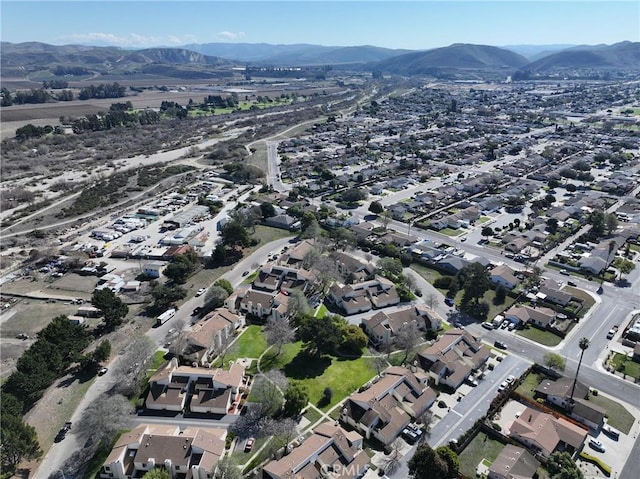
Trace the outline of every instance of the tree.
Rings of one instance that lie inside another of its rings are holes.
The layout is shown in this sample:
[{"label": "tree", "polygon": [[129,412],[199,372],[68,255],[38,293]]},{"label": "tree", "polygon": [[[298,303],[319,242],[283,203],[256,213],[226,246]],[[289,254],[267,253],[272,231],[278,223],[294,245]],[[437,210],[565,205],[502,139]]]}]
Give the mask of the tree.
[{"label": "tree", "polygon": [[399,282],[404,279],[403,274],[403,267],[402,263],[399,259],[395,258],[380,258],[377,263],[376,267],[377,273],[389,279],[394,282]]},{"label": "tree", "polygon": [[114,394],[106,393],[90,403],[83,413],[76,429],[76,434],[80,435],[83,439],[93,445],[109,444],[116,432],[128,426],[129,420],[128,416],[132,414],[134,409],[131,403],[123,396],[119,394]]},{"label": "tree", "polygon": [[354,247],[357,243],[355,233],[347,228],[342,227],[336,229],[332,231],[331,236],[334,241],[335,248],[343,250],[343,251],[349,247]]},{"label": "tree", "polygon": [[283,345],[290,343],[295,339],[295,333],[288,320],[286,319],[279,319],[272,317],[270,317],[264,329],[264,332],[266,336],[267,343],[269,346],[273,346],[277,348],[276,356],[279,356],[282,350]]},{"label": "tree", "polygon": [[228,298],[229,294],[227,290],[221,286],[215,284],[210,287],[205,295],[205,302],[203,306],[203,312],[206,313],[214,310],[223,306],[224,305],[224,301]]},{"label": "tree", "polygon": [[425,302],[429,308],[433,310],[437,303],[439,298],[437,294],[433,293],[431,293],[426,296]]},{"label": "tree", "polygon": [[544,365],[552,369],[560,371],[565,371],[565,361],[562,356],[556,353],[548,353],[543,356]]},{"label": "tree", "polygon": [[188,278],[196,269],[196,263],[191,255],[185,254],[181,254],[176,256],[172,262],[164,269],[163,274],[177,284],[184,284]]},{"label": "tree", "polygon": [[322,234],[322,229],[317,221],[314,216],[313,222],[312,220],[307,226],[302,226],[301,229],[302,230],[300,236],[301,239],[315,239],[319,238]]},{"label": "tree", "polygon": [[603,235],[605,231],[606,222],[605,221],[605,213],[601,210],[593,210],[588,217],[588,222],[591,226],[591,232],[595,237],[599,237]]},{"label": "tree", "polygon": [[488,238],[488,237],[493,235],[493,230],[491,227],[487,226],[486,226],[482,228],[481,233],[482,236]]},{"label": "tree", "polygon": [[341,333],[341,340],[339,348],[344,353],[356,355],[361,355],[362,351],[368,344],[368,338],[362,329],[362,328],[354,324],[345,323],[340,325]]},{"label": "tree", "polygon": [[574,380],[571,391],[570,402],[573,403],[573,398],[580,368],[584,353],[584,351],[588,348],[590,344],[590,340],[586,337],[582,337],[579,342],[579,347],[581,351],[579,362]]},{"label": "tree", "polygon": [[276,214],[275,208],[273,204],[268,202],[265,202],[260,205],[262,215],[264,219],[275,216]]},{"label": "tree", "polygon": [[558,228],[558,220],[555,218],[549,218],[546,222],[546,229],[550,234],[554,234],[557,232]]},{"label": "tree", "polygon": [[416,479],[446,479],[450,477],[448,473],[448,465],[431,447],[428,443],[423,443],[418,446],[412,458],[408,461],[409,473]]},{"label": "tree", "polygon": [[307,298],[302,290],[296,288],[292,290],[288,297],[287,308],[287,314],[290,318],[299,319],[308,314],[311,310],[311,308],[307,299]]},{"label": "tree", "polygon": [[502,285],[498,285],[496,289],[494,301],[495,304],[502,304],[504,303],[506,298],[507,292],[506,288]]},{"label": "tree", "polygon": [[616,258],[613,263],[613,265],[619,272],[619,279],[622,279],[622,274],[628,274],[635,269],[635,264],[631,261],[626,259],[620,258]]},{"label": "tree", "polygon": [[0,457],[2,465],[2,469],[6,471],[15,471],[16,467],[24,460],[32,460],[41,457],[42,451],[39,445],[35,428],[29,425],[20,417],[5,413],[3,409],[0,433]]},{"label": "tree", "polygon": [[126,395],[132,397],[138,394],[144,377],[146,376],[146,363],[156,349],[156,345],[145,335],[139,335],[133,339],[115,364],[114,371],[117,385],[121,393]]},{"label": "tree", "polygon": [[284,418],[279,420],[271,419],[265,422],[264,427],[265,433],[271,436],[270,444],[275,452],[284,447],[285,456],[287,454],[287,450],[286,446],[295,438],[297,437],[299,433],[296,420],[292,418]]},{"label": "tree", "polygon": [[107,360],[111,353],[111,344],[109,340],[103,340],[94,351],[92,355],[92,359],[97,363],[100,363]]},{"label": "tree", "polygon": [[218,461],[214,475],[214,479],[242,479],[242,474],[238,466],[236,465],[231,457],[227,455],[223,457]]},{"label": "tree", "polygon": [[312,354],[318,355],[334,353],[341,343],[341,331],[331,315],[328,315],[323,318],[316,318],[312,317],[305,320],[298,329],[298,336],[305,344],[305,349]]},{"label": "tree", "polygon": [[122,323],[123,318],[128,314],[129,309],[127,305],[119,298],[115,294],[111,289],[106,288],[99,290],[94,290],[92,297],[92,305],[102,311],[107,329],[112,331],[117,326]]},{"label": "tree", "polygon": [[401,451],[403,444],[403,442],[400,438],[396,438],[389,446],[388,454],[385,454],[382,458],[382,468],[385,474],[393,474],[397,470],[401,463],[402,456],[403,456]]},{"label": "tree", "polygon": [[154,468],[145,473],[142,477],[142,479],[170,479],[169,473],[166,469],[162,468],[162,469],[153,467]]},{"label": "tree", "polygon": [[232,285],[228,280],[224,278],[221,278],[214,282],[214,286],[219,286],[223,288],[227,291],[228,295],[231,295],[234,291],[234,289]]},{"label": "tree", "polygon": [[302,265],[302,269],[310,270],[319,262],[322,257],[321,252],[317,248],[313,247],[308,251],[303,258]]},{"label": "tree", "polygon": [[232,220],[227,223],[222,227],[221,236],[223,245],[236,249],[238,246],[247,247],[250,243],[249,235],[245,227],[238,221]]},{"label": "tree", "polygon": [[617,216],[613,213],[610,213],[606,215],[606,228],[609,235],[613,234],[616,230],[619,224]]},{"label": "tree", "polygon": [[368,209],[371,213],[378,214],[382,213],[384,211],[384,207],[382,205],[379,201],[372,201]]},{"label": "tree", "polygon": [[583,479],[583,475],[582,472],[576,464],[569,453],[565,452],[554,452],[549,456],[545,467],[547,470],[551,479]]},{"label": "tree", "polygon": [[271,370],[256,376],[252,389],[252,395],[261,406],[260,410],[261,416],[272,416],[282,409],[283,401],[283,391],[287,389],[288,381],[282,372],[278,370]]},{"label": "tree", "polygon": [[186,290],[184,288],[176,286],[171,287],[158,283],[152,288],[151,294],[154,299],[153,308],[158,311],[163,311],[175,303],[185,298],[187,294]]},{"label": "tree", "polygon": [[313,268],[313,271],[316,275],[320,292],[324,293],[332,282],[340,278],[340,274],[336,265],[335,261],[323,255],[318,261]]},{"label": "tree", "polygon": [[447,446],[441,446],[436,449],[436,454],[447,464],[448,472],[447,477],[452,478],[457,478],[459,475],[460,465],[460,461],[457,453]]},{"label": "tree", "polygon": [[284,406],[284,415],[287,417],[297,417],[309,401],[309,395],[307,389],[302,383],[294,381],[290,383],[285,391],[284,396],[285,403]]},{"label": "tree", "polygon": [[388,226],[392,219],[392,214],[388,211],[384,211],[379,215],[379,219],[382,224],[382,225],[385,230],[389,227]]},{"label": "tree", "polygon": [[413,349],[422,339],[422,333],[419,329],[417,324],[415,321],[411,321],[402,325],[396,334],[395,341],[396,345],[399,349],[404,351],[404,356],[402,362],[403,363],[407,360],[409,355]]},{"label": "tree", "polygon": [[474,262],[464,268],[461,272],[461,277],[464,278],[462,282],[464,289],[463,304],[468,304],[472,302],[477,305],[480,298],[482,298],[485,292],[489,290],[491,286],[491,281],[487,271],[480,263]]}]

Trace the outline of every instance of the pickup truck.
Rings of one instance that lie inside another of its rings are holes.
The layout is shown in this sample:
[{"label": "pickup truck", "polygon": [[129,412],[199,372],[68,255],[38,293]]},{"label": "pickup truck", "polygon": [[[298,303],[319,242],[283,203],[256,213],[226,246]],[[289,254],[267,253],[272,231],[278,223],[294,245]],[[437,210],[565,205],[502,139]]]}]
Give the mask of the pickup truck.
[{"label": "pickup truck", "polygon": [[616,325],[608,331],[607,335],[607,339],[611,339],[614,337],[618,330],[618,326]]}]

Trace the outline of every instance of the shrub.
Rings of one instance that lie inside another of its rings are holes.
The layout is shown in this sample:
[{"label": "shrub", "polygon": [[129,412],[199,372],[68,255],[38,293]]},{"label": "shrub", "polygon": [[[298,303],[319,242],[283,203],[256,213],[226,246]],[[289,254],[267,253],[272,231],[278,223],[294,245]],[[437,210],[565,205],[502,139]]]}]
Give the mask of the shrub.
[{"label": "shrub", "polygon": [[594,389],[593,388],[590,392],[592,396],[598,396],[598,390]]},{"label": "shrub", "polygon": [[580,457],[586,461],[590,462],[594,464],[600,468],[604,474],[608,477],[611,475],[611,467],[601,461],[598,457],[592,456],[585,452],[581,452]]},{"label": "shrub", "polygon": [[493,429],[500,432],[501,431],[501,427],[498,423],[494,422],[491,425]]}]

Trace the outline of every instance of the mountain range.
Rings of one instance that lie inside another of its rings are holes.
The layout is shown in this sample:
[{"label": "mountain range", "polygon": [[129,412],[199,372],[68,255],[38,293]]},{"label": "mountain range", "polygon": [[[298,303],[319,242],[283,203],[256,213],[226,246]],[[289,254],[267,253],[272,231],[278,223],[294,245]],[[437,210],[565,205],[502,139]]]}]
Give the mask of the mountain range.
[{"label": "mountain range", "polygon": [[[228,73],[232,67],[253,66],[295,66],[306,67],[331,66],[335,69],[347,69],[405,75],[429,75],[435,72],[493,71],[502,73],[520,71],[539,73],[565,69],[606,69],[640,70],[640,43],[626,41],[610,45],[586,45],[563,48],[559,45],[539,46],[516,45],[510,49],[484,45],[461,44],[421,51],[397,50],[371,46],[335,47],[303,44],[281,45],[266,44],[224,43],[193,44],[178,48],[167,47],[130,50],[114,47],[71,45],[58,46],[35,42],[17,44],[2,42],[0,64],[2,77],[22,77],[35,73],[43,77],[75,68],[87,74],[109,76],[141,74],[179,78],[205,78]],[[520,53],[527,53],[536,58],[534,61]]]}]

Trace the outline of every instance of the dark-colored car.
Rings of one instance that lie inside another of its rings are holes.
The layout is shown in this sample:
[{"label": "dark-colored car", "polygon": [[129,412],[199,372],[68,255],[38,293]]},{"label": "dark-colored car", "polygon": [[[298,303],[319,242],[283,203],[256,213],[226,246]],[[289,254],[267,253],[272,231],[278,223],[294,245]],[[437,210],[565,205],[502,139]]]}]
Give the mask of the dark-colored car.
[{"label": "dark-colored car", "polygon": [[450,306],[454,306],[455,303],[454,302],[452,298],[450,298],[446,297],[444,301],[446,305]]},{"label": "dark-colored car", "polygon": [[508,349],[506,344],[500,341],[495,340],[497,341],[494,342],[494,346],[500,349],[506,350],[507,349]]},{"label": "dark-colored car", "polygon": [[59,442],[63,440],[65,437],[67,433],[71,428],[72,423],[70,422],[66,422],[64,426],[60,429],[56,436],[54,440],[55,442]]}]

